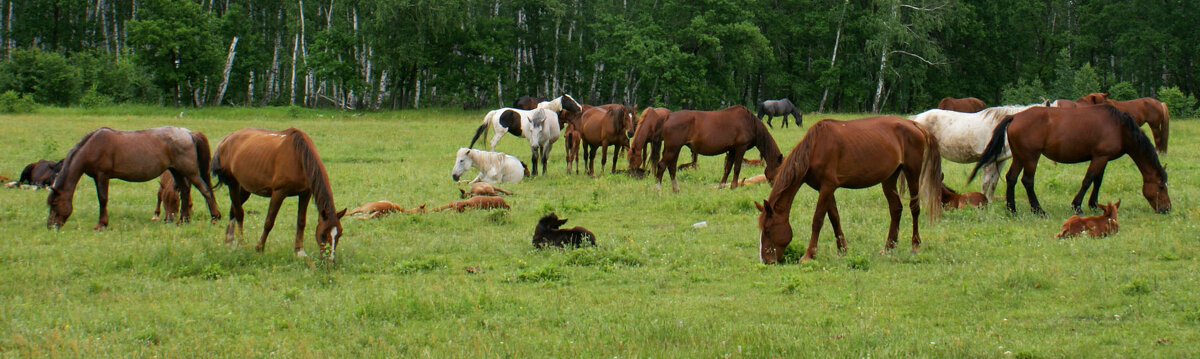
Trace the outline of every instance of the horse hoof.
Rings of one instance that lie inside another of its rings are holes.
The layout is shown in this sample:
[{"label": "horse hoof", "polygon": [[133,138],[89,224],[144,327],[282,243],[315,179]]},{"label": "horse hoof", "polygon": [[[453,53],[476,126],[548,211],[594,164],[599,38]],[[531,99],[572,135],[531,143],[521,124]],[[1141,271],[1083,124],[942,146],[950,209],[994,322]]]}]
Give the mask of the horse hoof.
[{"label": "horse hoof", "polygon": [[308,256],[303,249],[300,249],[295,252],[297,258],[307,258]]},{"label": "horse hoof", "polygon": [[158,221],[159,219],[159,217],[158,216],[154,216],[149,220],[154,221]]}]

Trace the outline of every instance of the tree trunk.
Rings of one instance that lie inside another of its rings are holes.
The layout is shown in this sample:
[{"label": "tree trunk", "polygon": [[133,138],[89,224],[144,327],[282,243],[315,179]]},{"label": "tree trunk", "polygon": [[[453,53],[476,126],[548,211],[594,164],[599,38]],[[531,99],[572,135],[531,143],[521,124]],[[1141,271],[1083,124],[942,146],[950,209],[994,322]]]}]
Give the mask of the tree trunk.
[{"label": "tree trunk", "polygon": [[373,108],[376,110],[380,109],[382,101],[386,93],[387,93],[388,69],[385,68],[381,73],[379,81],[379,86],[374,103]]},{"label": "tree trunk", "polygon": [[268,103],[274,97],[276,88],[274,86],[279,69],[279,59],[278,55],[281,39],[277,34],[273,52],[271,66],[268,69],[266,85],[260,106],[266,106]]},{"label": "tree trunk", "polygon": [[295,98],[296,90],[295,92],[296,69],[296,59],[298,50],[299,38],[299,34],[294,37],[294,42],[292,58],[291,65],[291,77],[289,86],[290,94],[289,105],[295,105]]},{"label": "tree trunk", "polygon": [[254,71],[250,69],[248,76],[248,84],[246,98],[244,105],[248,107],[253,106],[254,100]]},{"label": "tree trunk", "polygon": [[234,60],[236,56],[236,46],[239,39],[236,35],[231,39],[231,44],[227,53],[227,59],[224,67],[222,80],[218,87],[218,91],[216,96],[213,100],[213,105],[218,107],[221,103],[224,95],[226,91]]},{"label": "tree trunk", "polygon": [[[840,43],[840,36],[842,32],[845,16],[846,7],[848,4],[849,0],[846,0],[843,5],[842,14],[836,33],[835,42],[832,52],[830,70],[835,67],[837,59],[837,54]],[[818,112],[824,112],[824,109],[829,92],[829,87],[824,87],[823,94],[818,108]]]},{"label": "tree trunk", "polygon": [[877,86],[874,97],[872,108],[872,113],[879,113],[885,83],[884,79],[887,61],[888,49],[886,45],[885,45],[882,50],[881,54],[880,65],[878,73],[878,77]]}]

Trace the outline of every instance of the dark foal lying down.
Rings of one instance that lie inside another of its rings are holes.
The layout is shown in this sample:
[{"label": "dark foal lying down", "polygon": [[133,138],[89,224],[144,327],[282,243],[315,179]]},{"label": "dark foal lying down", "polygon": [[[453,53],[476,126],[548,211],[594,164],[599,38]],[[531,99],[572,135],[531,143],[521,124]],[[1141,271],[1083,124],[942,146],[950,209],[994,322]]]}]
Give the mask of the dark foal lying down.
[{"label": "dark foal lying down", "polygon": [[578,226],[568,229],[557,229],[568,221],[565,219],[559,219],[556,214],[552,213],[541,218],[536,227],[532,242],[536,248],[545,248],[549,246],[562,247],[570,246],[575,247],[579,247],[583,246],[585,239],[590,245],[595,246],[595,235],[586,229]]}]

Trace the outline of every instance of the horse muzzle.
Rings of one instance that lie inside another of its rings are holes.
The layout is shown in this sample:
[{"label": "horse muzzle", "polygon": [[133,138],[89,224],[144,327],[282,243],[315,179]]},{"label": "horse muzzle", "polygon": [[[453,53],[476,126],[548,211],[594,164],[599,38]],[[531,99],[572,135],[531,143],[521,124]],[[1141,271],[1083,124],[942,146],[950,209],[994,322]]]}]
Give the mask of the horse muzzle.
[{"label": "horse muzzle", "polygon": [[460,175],[458,175],[452,174],[452,177],[454,181],[458,181],[460,179]]}]

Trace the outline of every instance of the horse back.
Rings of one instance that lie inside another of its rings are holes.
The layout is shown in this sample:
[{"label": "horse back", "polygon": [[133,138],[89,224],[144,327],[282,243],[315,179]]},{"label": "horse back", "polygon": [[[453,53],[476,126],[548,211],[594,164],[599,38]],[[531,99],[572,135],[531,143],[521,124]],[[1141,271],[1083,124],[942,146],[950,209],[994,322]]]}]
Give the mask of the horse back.
[{"label": "horse back", "polygon": [[215,150],[221,169],[214,166],[214,170],[233,177],[242,188],[259,195],[268,195],[273,190],[285,190],[291,192],[300,192],[308,188],[301,166],[301,160],[292,143],[292,138],[296,133],[249,128],[236,131],[222,140]]},{"label": "horse back", "polygon": [[1033,108],[1014,115],[1014,120],[1007,130],[1009,143],[1015,155],[1020,152],[1032,153],[1040,153],[1050,159],[1062,163],[1076,163],[1088,161],[1097,156],[1114,157],[1124,153],[1121,129],[1122,125],[1119,118],[1115,118],[1108,106],[1084,106],[1073,108]]},{"label": "horse back", "polygon": [[920,168],[925,142],[924,134],[913,121],[894,116],[879,116],[848,121],[824,120],[818,122],[810,131],[817,134],[811,140],[807,134],[803,141],[815,141],[809,156],[809,183],[816,188],[822,183],[835,183],[838,187],[851,188],[865,188],[880,183],[892,175],[901,165]]}]

